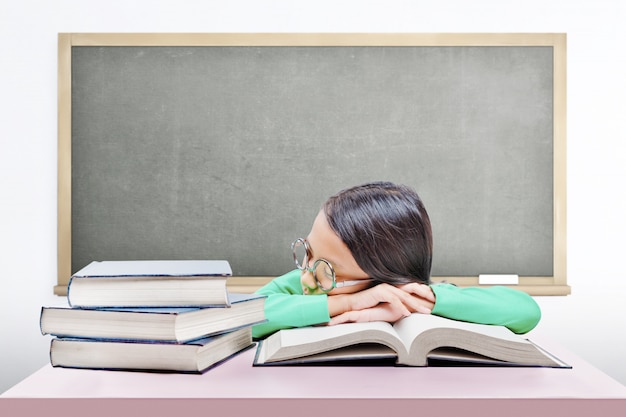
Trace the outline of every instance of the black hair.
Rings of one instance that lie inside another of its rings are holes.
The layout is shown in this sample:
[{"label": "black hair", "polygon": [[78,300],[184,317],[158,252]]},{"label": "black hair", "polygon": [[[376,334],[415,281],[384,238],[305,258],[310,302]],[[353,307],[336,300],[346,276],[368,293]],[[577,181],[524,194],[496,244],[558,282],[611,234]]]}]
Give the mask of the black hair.
[{"label": "black hair", "polygon": [[360,268],[370,276],[378,281],[397,285],[412,282],[429,284],[433,249],[431,223],[425,207],[416,191],[405,185],[399,185],[389,182],[372,182],[343,190],[332,196],[325,202],[322,208],[330,226],[348,247]]}]

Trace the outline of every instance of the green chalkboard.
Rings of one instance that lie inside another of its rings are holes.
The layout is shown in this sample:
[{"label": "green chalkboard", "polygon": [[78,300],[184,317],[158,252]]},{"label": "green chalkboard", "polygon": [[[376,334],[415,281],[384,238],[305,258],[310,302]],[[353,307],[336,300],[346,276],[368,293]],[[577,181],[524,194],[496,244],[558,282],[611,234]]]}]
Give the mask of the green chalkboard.
[{"label": "green chalkboard", "polygon": [[433,277],[470,277],[486,273],[541,277],[553,284],[562,239],[558,215],[560,149],[555,145],[556,104],[555,44],[490,45],[342,45],[142,45],[89,44],[71,46],[71,272],[96,259],[229,259],[235,276],[277,276],[293,268],[289,245],[297,237],[305,236],[324,199],[343,188],[371,180],[389,180],[412,185],[423,198],[433,222],[435,244]]}]

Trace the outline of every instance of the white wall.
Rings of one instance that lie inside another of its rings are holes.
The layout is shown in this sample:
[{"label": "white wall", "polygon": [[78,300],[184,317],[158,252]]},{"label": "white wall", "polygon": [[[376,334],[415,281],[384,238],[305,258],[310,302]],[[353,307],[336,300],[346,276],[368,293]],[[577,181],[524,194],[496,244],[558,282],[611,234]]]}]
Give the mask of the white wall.
[{"label": "white wall", "polygon": [[39,334],[38,319],[40,306],[59,301],[51,292],[56,279],[56,57],[58,32],[564,32],[568,34],[568,267],[573,294],[567,297],[539,297],[544,316],[539,329],[626,385],[626,363],[623,359],[626,304],[626,243],[626,199],[624,183],[626,176],[626,126],[624,120],[626,91],[625,2],[621,0],[436,0],[428,1],[254,0],[105,0],[0,0],[0,201],[0,321],[0,393],[48,362],[49,337]]}]

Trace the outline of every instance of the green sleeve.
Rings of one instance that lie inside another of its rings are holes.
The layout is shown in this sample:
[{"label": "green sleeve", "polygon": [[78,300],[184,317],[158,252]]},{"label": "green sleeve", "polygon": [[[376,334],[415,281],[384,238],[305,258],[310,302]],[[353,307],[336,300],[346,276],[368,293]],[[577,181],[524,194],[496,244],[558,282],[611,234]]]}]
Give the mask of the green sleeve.
[{"label": "green sleeve", "polygon": [[253,337],[262,338],[280,329],[307,326],[328,322],[330,320],[326,295],[303,295],[300,281],[300,270],[295,270],[276,278],[258,290],[257,293],[267,295],[265,306],[265,314],[267,322],[253,326]]},{"label": "green sleeve", "polygon": [[541,311],[534,299],[526,293],[504,286],[460,288],[450,284],[436,284],[431,286],[436,297],[436,302],[432,314],[452,319],[469,322],[498,325],[502,325],[519,334],[532,330],[538,323],[541,317]]}]

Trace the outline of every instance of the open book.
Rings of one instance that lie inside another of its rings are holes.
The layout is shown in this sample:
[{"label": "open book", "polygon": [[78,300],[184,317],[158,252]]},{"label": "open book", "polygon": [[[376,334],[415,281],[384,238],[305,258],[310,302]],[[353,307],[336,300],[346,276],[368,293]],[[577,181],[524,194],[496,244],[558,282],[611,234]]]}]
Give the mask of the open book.
[{"label": "open book", "polygon": [[254,362],[254,366],[269,365],[301,364],[345,360],[388,359],[393,358],[396,365],[413,366],[427,366],[434,361],[473,363],[477,364],[552,367],[570,367],[528,340],[515,334],[505,327],[468,323],[435,316],[416,313],[393,324],[384,322],[350,323],[332,326],[310,327],[281,330],[271,335],[259,343]]}]

